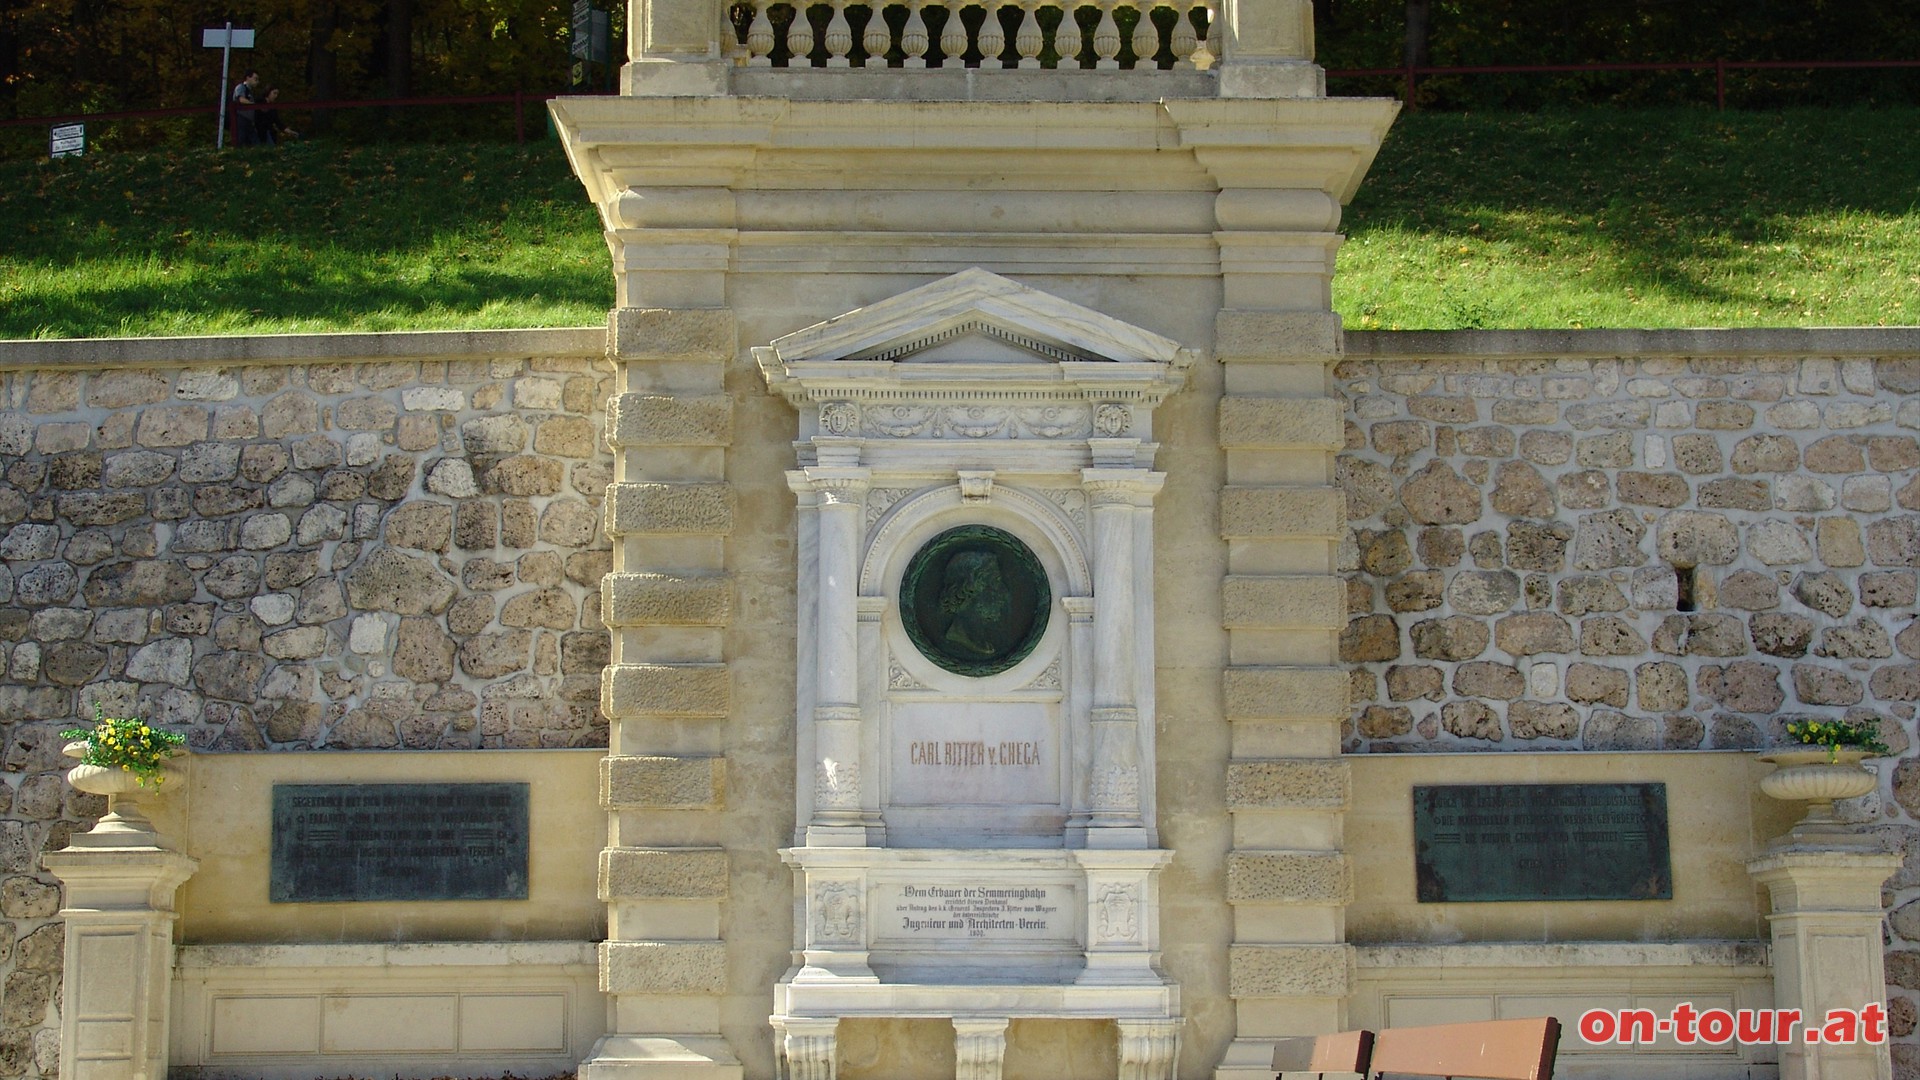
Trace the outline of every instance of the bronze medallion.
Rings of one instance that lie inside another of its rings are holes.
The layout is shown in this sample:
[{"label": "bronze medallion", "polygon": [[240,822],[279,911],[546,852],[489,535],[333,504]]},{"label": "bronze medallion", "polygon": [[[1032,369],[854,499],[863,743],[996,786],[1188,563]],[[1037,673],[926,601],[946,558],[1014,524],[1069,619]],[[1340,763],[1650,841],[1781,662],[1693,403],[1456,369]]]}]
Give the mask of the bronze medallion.
[{"label": "bronze medallion", "polygon": [[964,525],[934,536],[909,562],[901,585],[900,614],[910,639],[923,656],[948,672],[975,677],[994,675],[1012,668],[1032,652],[1046,629],[1052,596],[1046,572],[1030,549],[1010,532],[987,525]]}]

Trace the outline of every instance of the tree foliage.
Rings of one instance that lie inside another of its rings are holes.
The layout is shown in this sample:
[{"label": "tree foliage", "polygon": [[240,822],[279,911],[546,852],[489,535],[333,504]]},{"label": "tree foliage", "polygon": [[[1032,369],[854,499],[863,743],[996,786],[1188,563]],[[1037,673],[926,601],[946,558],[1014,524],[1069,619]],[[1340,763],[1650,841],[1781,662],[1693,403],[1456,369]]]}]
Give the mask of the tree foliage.
[{"label": "tree foliage", "polygon": [[[1920,23],[1911,0],[1588,0],[1580,5],[1553,0],[1315,0],[1319,62],[1331,69],[1398,68],[1409,55],[1437,67],[1736,61],[1909,60],[1920,56]],[[1609,74],[1433,77],[1422,80],[1421,106],[1484,107],[1606,103],[1649,104],[1714,99],[1714,73],[1685,75]],[[1911,103],[1920,99],[1920,72],[1908,71],[1805,71],[1735,72],[1729,76],[1729,102],[1755,108],[1803,104]],[[1382,78],[1370,90],[1388,94],[1398,89],[1398,79]],[[1336,93],[1359,93],[1358,86],[1344,81],[1333,87]]]},{"label": "tree foliage", "polygon": [[[201,46],[201,31],[228,22],[256,29],[256,49],[235,51],[233,81],[248,68],[258,68],[265,85],[282,87],[287,101],[559,90],[567,86],[570,0],[226,0],[225,4],[171,0],[31,0],[0,8],[0,117],[193,106],[214,101],[220,54]],[[596,7],[612,7],[616,39],[624,22],[624,0],[597,0]]]}]

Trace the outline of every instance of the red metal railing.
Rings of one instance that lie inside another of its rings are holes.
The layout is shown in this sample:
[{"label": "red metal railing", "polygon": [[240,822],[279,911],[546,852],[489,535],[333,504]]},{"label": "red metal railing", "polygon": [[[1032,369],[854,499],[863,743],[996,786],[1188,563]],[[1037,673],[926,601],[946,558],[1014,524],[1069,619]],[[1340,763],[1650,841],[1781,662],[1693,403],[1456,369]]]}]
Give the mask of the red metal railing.
[{"label": "red metal railing", "polygon": [[[1574,74],[1596,72],[1645,72],[1714,71],[1716,79],[1716,99],[1719,109],[1726,108],[1726,76],[1729,71],[1757,70],[1898,69],[1920,68],[1920,60],[1838,61],[1713,61],[1687,62],[1603,63],[1548,65],[1410,66],[1328,70],[1329,78],[1395,76],[1403,80],[1403,98],[1410,109],[1417,108],[1417,80],[1427,76],[1510,74]],[[278,102],[275,107],[293,111],[484,104],[513,104],[516,141],[526,142],[526,108],[529,103],[540,105],[560,94],[517,91],[511,94]],[[0,119],[0,128],[217,114],[218,105]],[[235,106],[242,113],[265,106],[258,104]]]},{"label": "red metal railing", "polygon": [[[272,107],[292,111],[313,111],[362,108],[478,104],[513,104],[516,141],[526,142],[526,109],[529,102],[537,107],[560,94],[517,91],[510,94],[429,97],[275,102]],[[0,121],[0,128],[84,122],[95,122],[218,114],[218,105],[51,116],[37,116]],[[234,105],[236,115],[268,107],[262,103],[249,105]]]},{"label": "red metal railing", "polygon": [[1468,66],[1405,66],[1386,68],[1328,70],[1327,77],[1398,76],[1404,81],[1403,99],[1409,109],[1417,108],[1416,90],[1418,77],[1435,75],[1522,74],[1572,74],[1592,72],[1630,72],[1715,71],[1718,109],[1726,109],[1726,76],[1729,71],[1752,70],[1890,69],[1920,68],[1920,60],[1854,61],[1737,61],[1715,60],[1694,62],[1602,63],[1558,65]]}]

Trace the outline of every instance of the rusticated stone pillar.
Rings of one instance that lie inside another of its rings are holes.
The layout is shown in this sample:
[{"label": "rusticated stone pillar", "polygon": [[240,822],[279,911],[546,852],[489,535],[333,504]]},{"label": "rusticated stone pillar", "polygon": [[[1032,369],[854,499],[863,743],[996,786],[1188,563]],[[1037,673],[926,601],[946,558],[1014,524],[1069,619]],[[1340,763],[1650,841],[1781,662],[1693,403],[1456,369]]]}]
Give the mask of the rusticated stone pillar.
[{"label": "rusticated stone pillar", "polygon": [[603,618],[612,636],[612,661],[603,678],[603,706],[610,719],[610,753],[602,768],[602,800],[609,813],[609,846],[600,853],[599,893],[608,906],[607,939],[600,950],[601,989],[610,995],[609,1033],[581,1065],[581,1080],[643,1080],[653,1076],[739,1078],[743,1069],[720,1032],[719,997],[727,988],[726,948],[721,939],[722,911],[729,892],[730,859],[720,842],[726,771],[721,726],[729,714],[730,682],[718,632],[731,621],[733,586],[725,561],[726,538],[732,527],[734,495],[725,481],[724,458],[732,437],[731,403],[721,392],[725,363],[733,354],[734,321],[727,310],[617,310],[613,315],[612,350],[616,364],[616,395],[609,405],[608,433],[615,453],[615,482],[608,488],[608,531],[614,539],[614,571],[603,580]]},{"label": "rusticated stone pillar", "polygon": [[1345,527],[1344,499],[1331,484],[1333,454],[1342,444],[1341,406],[1326,394],[1326,365],[1339,356],[1339,321],[1330,314],[1225,310],[1216,319],[1216,351],[1226,367],[1226,393],[1219,406],[1220,441],[1227,454],[1227,485],[1221,496],[1221,531],[1230,551],[1222,601],[1230,651],[1223,689],[1226,713],[1233,728],[1227,804],[1233,815],[1234,850],[1228,856],[1228,900],[1234,906],[1235,936],[1229,959],[1229,989],[1237,1009],[1237,1036],[1215,1076],[1221,1080],[1266,1080],[1274,1037],[1328,1032],[1343,1026],[1351,966],[1343,915],[1353,889],[1341,831],[1351,783],[1340,754],[1340,727],[1348,708],[1348,676],[1337,664],[1337,636],[1345,621],[1344,585],[1335,573],[1335,549]]}]

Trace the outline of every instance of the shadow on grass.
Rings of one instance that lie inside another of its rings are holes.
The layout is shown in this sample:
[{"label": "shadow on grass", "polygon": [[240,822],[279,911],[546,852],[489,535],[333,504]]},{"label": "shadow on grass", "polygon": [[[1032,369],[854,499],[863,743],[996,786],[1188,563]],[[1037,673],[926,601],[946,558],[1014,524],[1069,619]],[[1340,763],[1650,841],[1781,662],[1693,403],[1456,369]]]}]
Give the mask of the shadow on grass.
[{"label": "shadow on grass", "polygon": [[122,155],[74,161],[0,164],[0,220],[17,223],[0,233],[0,272],[14,280],[0,295],[0,336],[143,333],[148,326],[203,322],[237,333],[256,323],[312,320],[352,329],[366,312],[453,314],[520,305],[531,311],[579,308],[594,318],[612,304],[612,278],[597,216],[556,145],[537,144],[526,149],[486,145],[346,148],[311,145],[274,150]]},{"label": "shadow on grass", "polygon": [[[1777,270],[1795,271],[1794,260],[1832,262],[1838,238],[1823,236],[1828,218],[1851,217],[1897,236],[1920,211],[1920,141],[1913,136],[1920,109],[1804,110],[1764,114],[1682,110],[1595,110],[1532,114],[1402,114],[1344,221],[1350,237],[1397,230],[1492,244],[1515,261],[1567,266],[1585,262],[1596,276],[1587,283],[1645,290],[1709,304],[1743,305],[1771,301],[1761,283]],[[1913,262],[1913,247],[1860,255]],[[1786,250],[1810,238],[1829,242],[1811,253]]]}]

